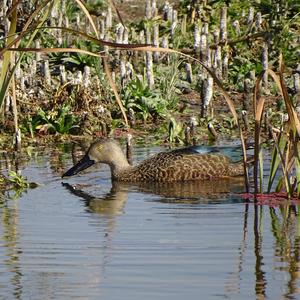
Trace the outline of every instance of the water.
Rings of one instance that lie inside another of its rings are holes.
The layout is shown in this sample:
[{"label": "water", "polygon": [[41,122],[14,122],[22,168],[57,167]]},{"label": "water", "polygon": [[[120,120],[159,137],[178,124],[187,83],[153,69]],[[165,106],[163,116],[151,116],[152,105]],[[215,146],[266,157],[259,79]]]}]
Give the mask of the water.
[{"label": "water", "polygon": [[[292,212],[288,222],[284,222],[281,208],[261,207],[246,203],[238,193],[244,190],[241,181],[217,181],[209,184],[143,185],[111,185],[109,170],[106,166],[63,181],[60,176],[72,163],[70,154],[63,154],[62,150],[48,150],[43,152],[32,151],[31,158],[22,159],[20,165],[23,175],[40,184],[38,188],[29,190],[16,199],[2,199],[0,203],[0,299],[212,299],[300,299],[299,290],[299,224],[296,216]],[[137,161],[161,149],[155,148],[138,148],[134,154]],[[2,169],[16,162],[2,158],[1,163]]]}]

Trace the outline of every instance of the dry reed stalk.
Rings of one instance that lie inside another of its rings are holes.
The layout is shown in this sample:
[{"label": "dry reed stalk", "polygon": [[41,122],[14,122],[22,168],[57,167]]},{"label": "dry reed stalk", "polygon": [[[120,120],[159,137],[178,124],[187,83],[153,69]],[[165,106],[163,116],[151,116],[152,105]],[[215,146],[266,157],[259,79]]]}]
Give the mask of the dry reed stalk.
[{"label": "dry reed stalk", "polygon": [[212,65],[213,69],[218,77],[221,79],[222,77],[222,57],[221,48],[219,45],[214,51],[213,57],[213,61]]},{"label": "dry reed stalk", "polygon": [[208,74],[206,79],[205,77],[202,82],[201,91],[202,104],[201,107],[201,117],[207,117],[208,109],[209,106],[213,97],[213,85],[214,81],[212,77],[209,75]]},{"label": "dry reed stalk", "polygon": [[255,26],[257,31],[262,31],[262,21],[263,23],[261,12],[257,12],[255,19]]},{"label": "dry reed stalk", "polygon": [[150,20],[152,17],[152,11],[151,0],[146,0],[145,9],[145,18],[146,20]]},{"label": "dry reed stalk", "polygon": [[264,88],[267,90],[268,88],[268,73],[267,71],[269,67],[269,60],[268,58],[269,54],[268,48],[269,50],[268,44],[266,41],[263,45],[262,56],[262,65],[264,72],[263,80],[262,80]]},{"label": "dry reed stalk", "polygon": [[49,86],[51,86],[51,81],[52,83],[50,70],[49,66],[49,62],[48,60],[44,60],[42,64],[42,75],[46,84]]},{"label": "dry reed stalk", "polygon": [[187,124],[184,131],[185,139],[184,138],[185,145],[190,145],[191,143],[191,130],[189,126]]},{"label": "dry reed stalk", "polygon": [[60,68],[59,76],[61,85],[64,85],[67,81],[67,76],[66,72],[65,67],[64,65],[60,65],[59,70]]},{"label": "dry reed stalk", "polygon": [[151,4],[152,13],[152,17],[156,17],[158,14],[158,10],[156,0],[152,0],[152,6]]},{"label": "dry reed stalk", "polygon": [[220,41],[221,43],[225,43],[227,40],[227,7],[225,6],[221,8],[220,23]]},{"label": "dry reed stalk", "polygon": [[201,30],[198,24],[196,26],[195,24],[194,33],[194,48],[196,53],[200,53],[200,48],[201,34]]},{"label": "dry reed stalk", "polygon": [[174,38],[175,30],[177,26],[178,22],[177,15],[177,10],[174,9],[172,12],[171,28],[171,35],[172,39]]},{"label": "dry reed stalk", "polygon": [[84,70],[83,77],[82,82],[83,80],[83,85],[86,89],[87,88],[90,86],[91,82],[91,74],[90,67],[86,65],[85,67],[84,65]]},{"label": "dry reed stalk", "polygon": [[222,79],[225,81],[229,80],[228,79],[228,74],[229,70],[228,72],[229,55],[228,51],[225,50],[223,55],[222,64]]},{"label": "dry reed stalk", "polygon": [[[147,83],[150,88],[152,88],[154,85],[153,65],[153,57],[152,52],[148,51],[146,51],[146,73]],[[147,44],[151,44],[151,32],[148,28],[146,31],[146,42]]]},{"label": "dry reed stalk", "polygon": [[234,20],[236,21],[233,21],[232,25],[234,29],[236,34],[238,37],[241,36],[241,32],[240,25],[238,20]]},{"label": "dry reed stalk", "polygon": [[126,60],[124,55],[122,55],[120,61],[120,75],[121,87],[124,88],[126,83],[127,76],[126,71]]},{"label": "dry reed stalk", "polygon": [[129,133],[127,133],[126,138],[126,154],[127,160],[130,165],[133,165],[133,149],[132,140],[133,136]]},{"label": "dry reed stalk", "polygon": [[200,42],[199,46],[200,54],[200,58],[203,62],[208,63],[207,50],[208,52],[208,44],[207,40],[208,38],[206,33],[202,33],[200,37]]},{"label": "dry reed stalk", "polygon": [[254,9],[253,7],[249,7],[248,13],[247,16],[247,24],[250,28],[252,26],[254,18]]},{"label": "dry reed stalk", "polygon": [[185,63],[186,79],[187,82],[192,83],[193,81],[193,77],[191,64],[189,63]]},{"label": "dry reed stalk", "polygon": [[[157,24],[155,24],[153,28],[153,44],[155,47],[159,47],[159,25]],[[153,55],[153,61],[154,63],[158,63],[160,55],[160,53],[158,52],[154,52]]]}]

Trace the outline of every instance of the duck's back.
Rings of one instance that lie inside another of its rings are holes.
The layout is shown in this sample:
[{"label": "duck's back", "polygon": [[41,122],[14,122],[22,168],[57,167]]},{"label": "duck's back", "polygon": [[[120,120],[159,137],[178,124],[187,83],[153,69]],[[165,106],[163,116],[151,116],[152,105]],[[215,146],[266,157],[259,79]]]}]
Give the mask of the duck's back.
[{"label": "duck's back", "polygon": [[199,180],[203,180],[233,176],[243,175],[243,167],[241,163],[231,163],[228,157],[220,154],[200,154],[192,148],[185,148],[157,154],[145,160],[135,167],[122,174],[118,179],[124,181],[148,181],[167,182],[176,181]]}]

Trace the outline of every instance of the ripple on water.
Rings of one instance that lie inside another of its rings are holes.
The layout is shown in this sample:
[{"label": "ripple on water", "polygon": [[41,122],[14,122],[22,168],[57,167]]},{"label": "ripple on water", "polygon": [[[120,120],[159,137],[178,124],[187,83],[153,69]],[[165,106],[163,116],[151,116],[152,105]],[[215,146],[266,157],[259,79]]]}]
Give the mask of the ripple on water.
[{"label": "ripple on water", "polygon": [[[153,185],[122,185],[111,187],[108,168],[101,168],[63,181],[59,178],[63,168],[72,165],[69,154],[66,166],[52,165],[54,153],[45,153],[29,161],[24,173],[30,180],[40,182],[40,187],[23,194],[20,199],[0,202],[0,299],[142,299],[200,299],[237,299],[251,299],[267,297],[271,299],[297,299],[299,290],[299,240],[297,217],[287,224],[282,221],[280,209],[275,209],[276,215],[266,207],[255,211],[253,206],[247,207],[239,197],[239,183],[232,184],[216,182],[212,185],[179,184],[167,186]],[[158,150],[139,148],[138,155],[139,160]],[[64,160],[56,159],[56,163]]]}]

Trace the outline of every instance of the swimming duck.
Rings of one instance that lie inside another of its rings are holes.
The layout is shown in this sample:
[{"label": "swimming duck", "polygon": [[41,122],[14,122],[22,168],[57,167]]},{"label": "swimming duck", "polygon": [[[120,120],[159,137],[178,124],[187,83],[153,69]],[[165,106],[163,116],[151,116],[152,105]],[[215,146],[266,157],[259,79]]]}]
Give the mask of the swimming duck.
[{"label": "swimming duck", "polygon": [[104,163],[109,165],[111,170],[111,175],[112,181],[133,182],[172,182],[179,181],[202,180],[240,176],[244,174],[243,162],[231,162],[229,158],[225,155],[212,153],[204,154],[200,154],[192,147],[190,147],[159,153],[143,161],[139,164],[135,166],[131,166],[128,162],[119,144],[115,141],[111,139],[94,142],[87,152],[79,162],[66,172],[64,173],[62,177],[72,176],[96,163]]}]

